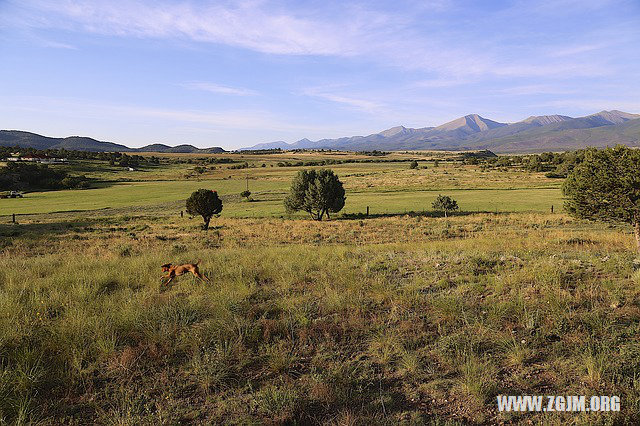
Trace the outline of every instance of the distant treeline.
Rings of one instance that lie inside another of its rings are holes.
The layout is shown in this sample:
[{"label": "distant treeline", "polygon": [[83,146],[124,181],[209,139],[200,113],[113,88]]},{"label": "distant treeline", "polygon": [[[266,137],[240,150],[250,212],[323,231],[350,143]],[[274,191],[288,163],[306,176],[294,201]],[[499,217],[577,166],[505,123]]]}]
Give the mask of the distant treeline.
[{"label": "distant treeline", "polygon": [[575,166],[583,161],[586,150],[581,150],[558,153],[548,152],[539,154],[504,156],[489,158],[467,158],[462,161],[466,164],[478,164],[485,168],[507,168],[518,167],[530,172],[547,172],[546,176],[552,178],[565,178],[568,174]]},{"label": "distant treeline", "polygon": [[18,162],[9,162],[6,167],[0,168],[0,190],[4,191],[13,190],[32,190],[88,188],[92,181],[84,176],[70,176],[66,171],[44,165],[33,164]]},{"label": "distant treeline", "polygon": [[124,167],[134,167],[146,164],[159,164],[160,160],[157,156],[146,157],[139,155],[129,155],[125,153],[115,152],[96,152],[72,150],[60,149],[52,149],[40,150],[32,148],[8,147],[0,146],[0,158],[4,158],[11,157],[14,152],[19,152],[22,157],[33,155],[45,156],[55,158],[64,158],[72,160],[94,160],[107,161],[112,165],[118,165]]}]

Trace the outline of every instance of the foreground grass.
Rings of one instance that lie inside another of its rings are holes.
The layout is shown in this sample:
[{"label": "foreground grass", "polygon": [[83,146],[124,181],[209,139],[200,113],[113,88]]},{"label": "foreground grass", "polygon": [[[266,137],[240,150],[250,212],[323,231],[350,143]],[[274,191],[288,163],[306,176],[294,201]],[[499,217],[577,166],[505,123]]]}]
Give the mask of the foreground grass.
[{"label": "foreground grass", "polygon": [[[640,422],[639,276],[633,269],[632,239],[621,230],[588,226],[559,215],[512,214],[496,215],[480,214],[453,218],[400,217],[318,223],[298,220],[260,219],[222,219],[209,234],[194,232],[195,225],[168,218],[133,217],[77,218],[69,222],[29,223],[0,229],[6,240],[0,259],[0,422],[137,424],[144,423],[310,423],[331,424],[456,422],[635,423]],[[621,395],[622,412],[606,414],[498,414],[495,399],[496,394]],[[160,263],[199,260],[214,284],[209,287],[184,276],[169,290],[159,288]]]}]

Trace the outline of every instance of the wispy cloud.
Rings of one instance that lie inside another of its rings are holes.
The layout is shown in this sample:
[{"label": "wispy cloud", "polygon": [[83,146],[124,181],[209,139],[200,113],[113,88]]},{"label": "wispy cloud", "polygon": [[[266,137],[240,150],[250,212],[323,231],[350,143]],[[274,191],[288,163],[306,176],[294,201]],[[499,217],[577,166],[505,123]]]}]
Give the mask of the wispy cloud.
[{"label": "wispy cloud", "polygon": [[616,109],[631,113],[640,113],[640,101],[634,100],[608,99],[606,98],[594,98],[590,99],[572,99],[552,101],[536,105],[536,107],[547,107],[578,110],[594,113],[594,111],[609,110]]},{"label": "wispy cloud", "polygon": [[533,85],[524,85],[508,87],[506,88],[497,90],[496,93],[500,94],[518,96],[526,96],[544,94],[567,94],[576,93],[576,91],[565,87],[561,87],[552,85],[542,84],[535,84]]},{"label": "wispy cloud", "polygon": [[249,89],[232,87],[206,82],[188,82],[181,85],[187,89],[205,91],[213,93],[231,95],[241,96],[245,96],[256,95],[258,92]]},{"label": "wispy cloud", "polygon": [[416,87],[427,88],[447,88],[456,86],[460,86],[472,83],[469,79],[459,79],[447,78],[433,78],[435,79],[424,80],[418,81],[412,84]]},{"label": "wispy cloud", "polygon": [[[430,16],[456,8],[448,1],[436,0],[422,4],[410,1],[401,8],[382,10],[371,5],[344,2],[337,8],[315,8],[301,4],[293,9],[278,3],[256,0],[210,3],[130,0],[126,2],[114,2],[103,0],[23,0],[21,7],[31,11],[24,19],[31,25],[37,27],[62,27],[66,29],[107,35],[185,40],[234,46],[270,54],[358,57],[387,66],[416,70],[430,70],[447,77],[476,76],[551,76],[573,71],[583,74],[602,75],[607,68],[590,64],[540,63],[523,59],[517,61],[510,55],[505,56],[496,42],[471,45],[459,35],[460,29],[420,25],[416,14]],[[570,55],[570,48],[565,48],[566,55]]]},{"label": "wispy cloud", "polygon": [[307,88],[301,92],[303,95],[317,98],[344,105],[350,108],[353,108],[367,112],[374,112],[383,107],[383,103],[377,101],[355,97],[335,92],[335,89],[332,90],[327,88]]},{"label": "wispy cloud", "polygon": [[60,98],[41,96],[22,96],[12,98],[8,105],[0,106],[0,110],[5,109],[31,111],[76,119],[81,118],[119,119],[123,117],[150,118],[156,118],[177,123],[195,123],[212,126],[217,129],[247,129],[308,132],[318,132],[322,127],[289,121],[269,111],[263,110],[238,109],[212,110],[178,109],[108,103],[76,98]]},{"label": "wispy cloud", "polygon": [[61,49],[73,50],[77,50],[77,47],[73,45],[65,43],[55,41],[51,40],[42,40],[41,42],[42,46],[50,48]]},{"label": "wispy cloud", "polygon": [[576,55],[597,50],[603,49],[611,45],[611,43],[605,43],[601,42],[599,43],[581,44],[570,46],[563,47],[555,50],[550,53],[550,56],[555,57],[559,57]]}]

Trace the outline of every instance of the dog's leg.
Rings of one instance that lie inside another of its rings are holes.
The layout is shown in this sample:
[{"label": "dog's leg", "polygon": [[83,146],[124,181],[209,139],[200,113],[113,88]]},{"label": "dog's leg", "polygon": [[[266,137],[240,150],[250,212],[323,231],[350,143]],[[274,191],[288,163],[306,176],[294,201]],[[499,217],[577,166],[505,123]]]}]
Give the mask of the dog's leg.
[{"label": "dog's leg", "polygon": [[208,281],[205,276],[198,271],[193,271],[193,275],[197,277],[199,279],[204,282],[208,282]]},{"label": "dog's leg", "polygon": [[172,277],[171,275],[167,281],[163,283],[163,287],[166,287],[174,280],[175,276],[174,274]]}]

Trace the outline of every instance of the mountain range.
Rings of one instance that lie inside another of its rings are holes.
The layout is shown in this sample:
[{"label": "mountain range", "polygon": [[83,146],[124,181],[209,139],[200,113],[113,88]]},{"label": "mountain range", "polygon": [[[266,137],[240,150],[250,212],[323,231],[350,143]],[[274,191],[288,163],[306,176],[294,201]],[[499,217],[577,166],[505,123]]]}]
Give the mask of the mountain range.
[{"label": "mountain range", "polygon": [[356,151],[371,150],[391,151],[404,150],[475,150],[486,149],[501,153],[516,153],[569,150],[592,146],[600,147],[621,144],[632,146],[640,146],[640,114],[632,114],[616,110],[604,111],[583,117],[572,117],[560,115],[533,116],[515,123],[502,123],[485,118],[477,114],[467,115],[436,127],[410,128],[399,126],[366,136],[358,136],[312,141],[305,138],[293,143],[288,143],[281,141],[258,144],[244,149],[330,149]]},{"label": "mountain range", "polygon": [[[436,127],[410,128],[398,126],[367,136],[356,136],[314,141],[305,138],[293,143],[281,141],[258,144],[242,150],[283,149],[328,149],[354,151],[443,150],[489,150],[499,153],[519,153],[572,150],[590,146],[601,147],[621,144],[640,147],[640,114],[633,114],[611,109],[583,117],[572,117],[560,115],[533,116],[515,123],[500,123],[472,113]],[[162,144],[153,144],[140,148],[130,148],[124,145],[100,141],[87,137],[74,136],[63,138],[54,138],[18,130],[0,130],[0,146],[18,146],[23,148],[80,150],[100,152],[113,152],[214,153],[226,152],[223,148],[217,147],[200,149],[191,145],[170,146]]]},{"label": "mountain range", "polygon": [[164,144],[153,144],[145,146],[141,148],[130,148],[124,145],[109,142],[99,141],[95,139],[87,137],[74,136],[63,138],[52,138],[29,132],[13,130],[0,130],[0,146],[8,146],[12,147],[17,146],[23,148],[33,148],[41,150],[52,149],[59,149],[101,152],[151,152],[174,153],[220,153],[226,151],[220,147],[216,147],[201,149],[191,145],[180,145],[172,147]]}]

